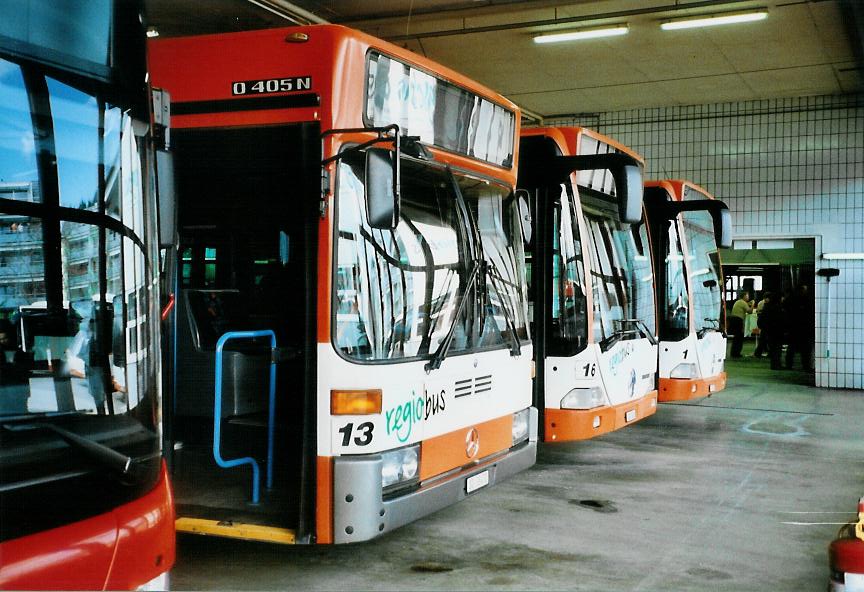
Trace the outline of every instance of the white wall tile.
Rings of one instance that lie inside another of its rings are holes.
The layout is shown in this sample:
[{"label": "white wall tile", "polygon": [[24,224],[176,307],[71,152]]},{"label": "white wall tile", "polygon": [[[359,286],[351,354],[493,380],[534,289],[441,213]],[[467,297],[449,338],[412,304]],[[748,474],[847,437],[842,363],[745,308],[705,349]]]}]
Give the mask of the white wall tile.
[{"label": "white wall tile", "polygon": [[[864,95],[789,98],[732,103],[633,110],[594,115],[583,121],[563,120],[548,123],[552,125],[586,125],[621,141],[646,157],[647,177],[687,178],[706,187],[730,206],[738,235],[820,235],[818,242],[827,251],[864,252]],[[827,301],[817,279],[817,320],[816,381],[818,386],[864,388],[864,261],[833,261],[825,265],[841,269],[841,276],[832,282],[832,337],[831,360],[825,358],[825,316]]]}]

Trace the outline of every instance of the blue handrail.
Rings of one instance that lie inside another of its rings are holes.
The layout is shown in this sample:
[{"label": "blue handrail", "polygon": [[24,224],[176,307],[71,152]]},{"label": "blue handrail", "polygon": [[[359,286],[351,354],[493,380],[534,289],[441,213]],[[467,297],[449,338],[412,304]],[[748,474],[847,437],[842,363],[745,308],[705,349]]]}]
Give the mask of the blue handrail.
[{"label": "blue handrail", "polygon": [[267,489],[272,488],[273,480],[272,463],[273,457],[273,439],[275,428],[275,419],[274,415],[275,405],[276,359],[272,352],[276,350],[276,340],[275,333],[271,330],[261,330],[257,331],[242,331],[228,332],[222,335],[217,342],[216,352],[214,416],[213,449],[214,460],[221,468],[230,468],[249,463],[253,468],[252,503],[257,504],[260,498],[259,489],[260,476],[258,463],[253,457],[246,457],[228,460],[222,458],[220,449],[221,441],[222,383],[222,352],[226,342],[233,339],[250,339],[269,336],[271,343],[270,377],[269,386],[267,440]]}]

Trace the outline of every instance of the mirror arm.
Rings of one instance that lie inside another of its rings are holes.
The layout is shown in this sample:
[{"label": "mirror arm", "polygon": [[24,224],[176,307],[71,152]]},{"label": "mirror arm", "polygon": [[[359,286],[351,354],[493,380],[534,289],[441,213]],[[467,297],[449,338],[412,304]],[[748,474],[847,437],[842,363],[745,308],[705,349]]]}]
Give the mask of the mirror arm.
[{"label": "mirror arm", "polygon": [[399,127],[396,123],[384,127],[368,128],[347,128],[327,130],[321,134],[322,139],[327,136],[338,133],[352,133],[375,132],[379,136],[375,138],[344,150],[335,155],[322,160],[320,165],[324,166],[332,162],[339,160],[348,155],[362,150],[378,143],[393,142],[398,155],[401,145]]},{"label": "mirror arm", "polygon": [[613,153],[570,156],[556,156],[548,167],[556,183],[577,171],[607,169],[612,170],[616,184],[620,184],[623,180],[619,172],[626,166],[641,166],[638,160],[624,153]]},{"label": "mirror arm", "polygon": [[723,227],[722,218],[724,210],[728,212],[728,206],[722,201],[715,199],[701,199],[687,202],[675,201],[662,202],[662,216],[668,220],[672,220],[679,214],[686,211],[708,211],[712,218],[714,228],[715,238],[718,242],[718,248],[722,246],[719,242],[722,237],[722,231]]}]

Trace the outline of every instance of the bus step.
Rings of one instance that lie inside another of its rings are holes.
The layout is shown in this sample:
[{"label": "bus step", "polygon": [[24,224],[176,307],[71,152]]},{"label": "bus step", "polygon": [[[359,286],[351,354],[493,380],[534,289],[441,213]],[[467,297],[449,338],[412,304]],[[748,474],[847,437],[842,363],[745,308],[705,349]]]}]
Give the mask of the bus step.
[{"label": "bus step", "polygon": [[265,542],[283,544],[295,544],[296,540],[295,530],[262,525],[243,523],[227,520],[222,521],[194,518],[180,517],[175,520],[176,531],[186,533]]},{"label": "bus step", "polygon": [[262,416],[252,417],[247,417],[240,416],[227,419],[226,422],[230,425],[262,428],[266,428],[268,424],[267,417]]}]

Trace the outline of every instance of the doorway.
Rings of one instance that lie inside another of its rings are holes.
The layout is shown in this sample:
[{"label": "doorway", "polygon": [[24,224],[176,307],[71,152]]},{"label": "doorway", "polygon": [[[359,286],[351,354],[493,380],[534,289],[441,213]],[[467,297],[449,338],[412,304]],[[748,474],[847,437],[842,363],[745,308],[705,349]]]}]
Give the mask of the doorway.
[{"label": "doorway", "polygon": [[[787,383],[811,385],[815,384],[814,365],[815,325],[816,319],[814,292],[815,286],[815,238],[789,238],[785,239],[735,239],[733,248],[721,250],[724,276],[725,306],[728,319],[734,303],[742,292],[748,292],[753,304],[753,312],[745,319],[744,344],[741,358],[735,359],[727,357],[727,371],[732,375],[771,374],[773,379]],[[760,307],[764,307],[766,296],[779,302],[785,322],[777,338],[781,342],[780,370],[772,370],[767,343],[768,339],[763,338],[759,324]]]}]

